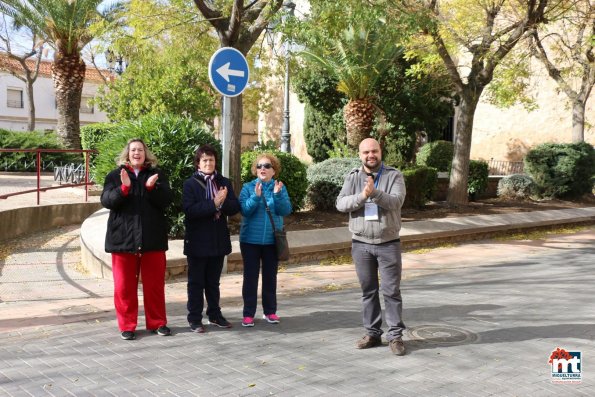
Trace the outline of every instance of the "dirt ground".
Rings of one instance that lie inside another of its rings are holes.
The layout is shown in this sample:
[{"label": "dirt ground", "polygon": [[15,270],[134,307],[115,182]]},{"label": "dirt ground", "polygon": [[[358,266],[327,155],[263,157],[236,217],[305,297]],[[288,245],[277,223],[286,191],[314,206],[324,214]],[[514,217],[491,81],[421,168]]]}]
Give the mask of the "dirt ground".
[{"label": "dirt ground", "polygon": [[[495,198],[475,201],[463,206],[449,207],[446,202],[430,202],[421,209],[402,209],[402,221],[407,222],[439,218],[510,213],[585,207],[595,206],[595,198],[591,195],[574,201],[554,200],[533,201],[529,200],[506,200]],[[310,229],[348,226],[348,215],[334,211],[312,211],[304,210],[291,214],[285,218],[285,227],[287,231],[306,230]],[[240,216],[230,218],[230,229],[232,234],[239,233],[239,226]]]}]

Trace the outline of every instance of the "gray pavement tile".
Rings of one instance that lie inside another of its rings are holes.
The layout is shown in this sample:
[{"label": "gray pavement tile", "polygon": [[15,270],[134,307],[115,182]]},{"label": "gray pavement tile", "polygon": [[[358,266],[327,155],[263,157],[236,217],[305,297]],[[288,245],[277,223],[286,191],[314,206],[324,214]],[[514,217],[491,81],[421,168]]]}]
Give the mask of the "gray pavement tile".
[{"label": "gray pavement tile", "polygon": [[[550,383],[547,362],[548,356],[557,346],[581,350],[586,358],[595,356],[595,309],[590,291],[595,287],[595,249],[583,248],[577,252],[561,251],[557,254],[450,271],[408,280],[403,285],[405,304],[404,318],[409,328],[405,338],[409,353],[406,357],[393,357],[386,346],[362,351],[354,348],[355,341],[362,335],[358,289],[282,298],[283,322],[275,327],[259,321],[253,329],[213,330],[202,336],[187,332],[185,310],[179,309],[169,316],[171,327],[182,331],[166,339],[139,330],[139,340],[130,342],[120,341],[114,318],[99,322],[75,323],[12,334],[3,340],[0,375],[19,387],[4,392],[27,391],[33,394],[50,382],[55,393],[61,390],[76,394],[104,395],[124,390],[141,395],[169,393],[173,395],[190,389],[198,395],[298,395],[341,394],[427,396],[498,396],[567,394],[586,395],[595,385],[593,378],[587,371],[582,385],[554,385]],[[241,307],[231,304],[225,312],[234,323],[241,317]],[[461,331],[468,332],[468,338],[453,342],[442,334],[455,335]],[[415,332],[433,330],[424,340],[412,341]]]}]

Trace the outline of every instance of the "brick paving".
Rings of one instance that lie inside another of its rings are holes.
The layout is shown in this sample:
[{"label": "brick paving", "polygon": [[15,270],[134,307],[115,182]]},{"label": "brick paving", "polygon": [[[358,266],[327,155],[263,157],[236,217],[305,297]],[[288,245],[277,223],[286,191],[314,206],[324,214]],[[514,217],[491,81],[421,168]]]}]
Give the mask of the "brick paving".
[{"label": "brick paving", "polygon": [[[360,297],[351,265],[322,266],[314,264],[284,269],[280,276],[279,312],[283,323],[273,326],[258,319],[254,328],[239,327],[241,275],[225,275],[222,281],[224,315],[236,325],[230,331],[211,328],[203,335],[189,333],[185,317],[184,281],[167,284],[168,317],[174,336],[162,337],[143,331],[141,319],[137,341],[120,341],[111,305],[111,283],[81,273],[74,254],[76,227],[26,238],[21,248],[15,240],[3,249],[0,295],[0,328],[6,330],[0,342],[0,396],[267,396],[367,395],[382,396],[549,396],[558,393],[573,396],[592,396],[595,372],[589,363],[595,355],[595,304],[591,296],[595,286],[595,226],[567,235],[555,235],[532,241],[487,241],[406,254],[403,287],[407,356],[393,357],[387,345],[363,351],[354,348],[355,341],[362,335]],[[582,384],[551,384],[548,357],[556,347],[581,352],[585,362]],[[5,279],[19,263],[30,266],[23,271],[36,274],[40,282],[30,275]],[[28,287],[29,300],[14,291],[15,279]],[[52,271],[50,263],[61,256],[64,262]],[[32,242],[42,241],[37,250]]]}]

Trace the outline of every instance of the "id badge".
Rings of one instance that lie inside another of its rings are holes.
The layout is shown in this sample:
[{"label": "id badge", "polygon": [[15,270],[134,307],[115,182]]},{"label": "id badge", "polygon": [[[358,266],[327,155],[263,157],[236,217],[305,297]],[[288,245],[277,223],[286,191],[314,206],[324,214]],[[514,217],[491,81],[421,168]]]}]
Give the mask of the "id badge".
[{"label": "id badge", "polygon": [[367,221],[375,221],[379,220],[378,215],[378,206],[374,203],[370,202],[366,202],[365,205],[365,213],[364,213],[366,222]]}]

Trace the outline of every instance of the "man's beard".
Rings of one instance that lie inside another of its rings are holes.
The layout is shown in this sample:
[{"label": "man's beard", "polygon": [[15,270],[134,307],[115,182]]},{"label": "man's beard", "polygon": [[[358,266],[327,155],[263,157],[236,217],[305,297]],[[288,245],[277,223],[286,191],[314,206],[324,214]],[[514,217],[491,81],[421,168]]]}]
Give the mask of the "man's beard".
[{"label": "man's beard", "polygon": [[381,161],[377,159],[376,158],[376,162],[374,166],[371,166],[368,161],[364,162],[364,166],[369,169],[369,170],[374,172],[379,170],[381,165]]}]

